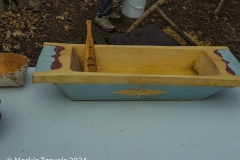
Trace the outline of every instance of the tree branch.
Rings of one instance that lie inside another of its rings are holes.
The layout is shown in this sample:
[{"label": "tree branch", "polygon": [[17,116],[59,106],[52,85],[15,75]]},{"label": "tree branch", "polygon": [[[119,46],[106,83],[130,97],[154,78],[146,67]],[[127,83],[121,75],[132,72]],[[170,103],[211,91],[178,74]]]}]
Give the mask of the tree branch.
[{"label": "tree branch", "polygon": [[221,0],[218,7],[217,8],[214,12],[216,17],[219,17],[222,12],[224,8],[227,4],[229,0]]},{"label": "tree branch", "polygon": [[190,39],[175,23],[169,18],[168,17],[158,6],[156,9],[159,14],[168,22],[169,22],[174,30],[190,45],[193,46],[197,46],[197,44]]},{"label": "tree branch", "polygon": [[158,0],[155,4],[151,6],[148,10],[144,12],[142,16],[137,19],[130,27],[127,31],[128,32],[130,32],[139,26],[145,18],[149,16],[152,12],[156,10],[157,7],[167,2],[167,0]]}]

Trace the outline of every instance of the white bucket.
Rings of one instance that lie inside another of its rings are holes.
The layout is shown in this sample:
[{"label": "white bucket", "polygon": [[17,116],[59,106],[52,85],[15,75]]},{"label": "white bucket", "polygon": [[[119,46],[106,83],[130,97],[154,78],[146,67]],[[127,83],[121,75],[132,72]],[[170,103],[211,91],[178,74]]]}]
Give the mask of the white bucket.
[{"label": "white bucket", "polygon": [[123,0],[122,5],[122,11],[123,15],[124,15],[130,18],[139,18],[144,12],[147,0]]}]

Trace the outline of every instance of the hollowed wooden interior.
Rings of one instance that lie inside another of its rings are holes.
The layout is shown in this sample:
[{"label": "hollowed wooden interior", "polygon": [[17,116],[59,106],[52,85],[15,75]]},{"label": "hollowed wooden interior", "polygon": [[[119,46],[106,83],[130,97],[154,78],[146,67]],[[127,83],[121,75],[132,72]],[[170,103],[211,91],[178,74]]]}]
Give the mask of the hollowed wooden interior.
[{"label": "hollowed wooden interior", "polygon": [[[213,61],[204,50],[198,49],[175,49],[152,47],[137,47],[135,48],[126,46],[120,47],[113,46],[105,47],[98,47],[96,44],[95,48],[97,69],[97,72],[110,73],[115,73],[138,74],[150,74],[173,75],[215,75],[220,73]],[[85,55],[84,48],[78,47],[72,47],[71,70],[79,72],[83,72],[83,66]]]},{"label": "hollowed wooden interior", "polygon": [[1,75],[12,72],[17,71],[15,70],[22,68],[20,67],[26,65],[29,61],[30,60],[26,57],[18,54],[10,53],[0,53],[0,75]]}]

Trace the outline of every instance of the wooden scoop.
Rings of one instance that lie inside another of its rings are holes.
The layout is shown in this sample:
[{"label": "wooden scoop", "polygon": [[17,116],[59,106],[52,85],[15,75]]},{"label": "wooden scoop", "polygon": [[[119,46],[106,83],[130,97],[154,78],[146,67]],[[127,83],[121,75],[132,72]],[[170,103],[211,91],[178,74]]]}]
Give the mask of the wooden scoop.
[{"label": "wooden scoop", "polygon": [[96,72],[97,70],[96,60],[94,47],[94,43],[92,33],[92,22],[91,20],[87,20],[86,22],[87,30],[86,47],[85,57],[84,66],[84,72]]}]

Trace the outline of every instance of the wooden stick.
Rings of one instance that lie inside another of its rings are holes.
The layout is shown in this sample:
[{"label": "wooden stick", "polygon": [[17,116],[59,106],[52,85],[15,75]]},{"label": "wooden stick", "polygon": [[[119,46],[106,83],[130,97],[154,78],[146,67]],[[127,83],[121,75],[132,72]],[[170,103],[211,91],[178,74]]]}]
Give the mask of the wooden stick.
[{"label": "wooden stick", "polygon": [[97,2],[97,0],[92,1],[94,0],[86,0],[83,2],[88,3]]},{"label": "wooden stick", "polygon": [[214,12],[216,17],[219,17],[222,12],[222,11],[227,4],[229,0],[221,0],[217,8]]},{"label": "wooden stick", "polygon": [[196,46],[198,45],[194,42],[181,30],[169,17],[157,6],[156,9],[159,14],[168,22],[169,22],[174,30],[190,45],[192,46]]},{"label": "wooden stick", "polygon": [[94,47],[94,43],[92,33],[92,22],[91,20],[87,20],[86,22],[87,28],[87,32],[86,45],[86,49],[84,65],[84,72],[96,72],[97,70],[96,60]]},{"label": "wooden stick", "polygon": [[127,31],[128,32],[130,32],[139,26],[145,18],[149,16],[153,11],[155,11],[158,6],[163,4],[167,2],[167,0],[158,0],[155,4],[151,6],[148,10],[144,12],[142,16],[135,21]]}]

